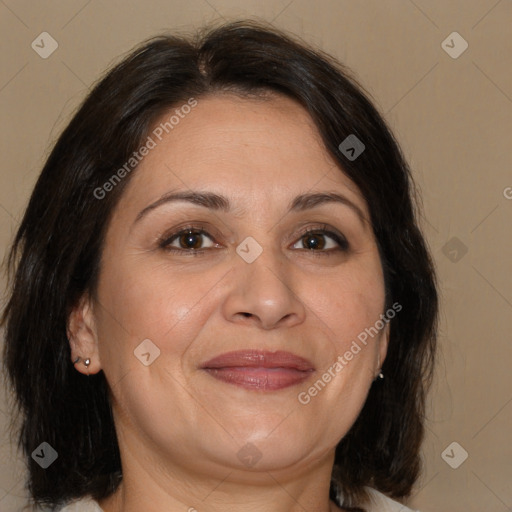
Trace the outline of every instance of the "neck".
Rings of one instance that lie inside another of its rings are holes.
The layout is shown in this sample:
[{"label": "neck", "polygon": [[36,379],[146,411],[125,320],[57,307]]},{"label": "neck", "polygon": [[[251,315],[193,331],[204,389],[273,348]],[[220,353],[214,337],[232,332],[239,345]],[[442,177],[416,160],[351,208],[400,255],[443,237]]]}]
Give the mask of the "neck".
[{"label": "neck", "polygon": [[142,510],[146,512],[238,512],[243,509],[253,512],[304,512],[304,510],[313,510],[321,512],[343,512],[340,508],[329,500],[329,487],[333,458],[333,453],[314,464],[309,464],[307,470],[278,470],[256,472],[226,468],[214,476],[191,471],[181,467],[165,465],[165,469],[161,462],[142,457],[136,452],[124,451],[123,456],[123,480],[116,492],[99,503],[104,512],[136,512]]}]

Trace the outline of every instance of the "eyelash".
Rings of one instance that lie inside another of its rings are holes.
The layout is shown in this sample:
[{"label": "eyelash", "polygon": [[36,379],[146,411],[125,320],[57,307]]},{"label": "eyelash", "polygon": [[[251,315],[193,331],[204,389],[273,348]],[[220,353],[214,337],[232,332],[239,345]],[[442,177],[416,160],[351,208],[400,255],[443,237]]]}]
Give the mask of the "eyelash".
[{"label": "eyelash", "polygon": [[[204,230],[202,226],[197,226],[191,225],[183,228],[176,232],[169,235],[165,235],[158,243],[159,247],[165,251],[176,254],[195,256],[203,256],[209,249],[180,249],[170,247],[170,244],[183,235],[190,234],[207,236],[211,241],[215,243],[213,238]],[[303,251],[307,251],[314,256],[331,256],[340,252],[348,252],[350,245],[344,236],[327,228],[329,227],[325,225],[320,228],[309,228],[300,234],[296,243],[306,236],[322,235],[332,238],[338,244],[339,248],[325,250],[305,249],[297,249]]]}]

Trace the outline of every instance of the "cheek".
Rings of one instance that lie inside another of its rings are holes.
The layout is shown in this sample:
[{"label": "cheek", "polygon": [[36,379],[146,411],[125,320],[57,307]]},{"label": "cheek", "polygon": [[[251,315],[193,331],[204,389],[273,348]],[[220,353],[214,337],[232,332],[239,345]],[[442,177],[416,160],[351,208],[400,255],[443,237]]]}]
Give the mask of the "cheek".
[{"label": "cheek", "polygon": [[347,265],[339,275],[319,283],[315,286],[310,288],[307,296],[309,305],[322,320],[335,337],[334,341],[338,350],[343,352],[350,346],[350,342],[366,329],[374,325],[384,311],[385,299],[384,283],[380,265],[371,261],[364,264]]},{"label": "cheek", "polygon": [[196,337],[202,326],[212,314],[215,306],[209,292],[219,279],[211,272],[201,272],[195,275],[181,273],[161,263],[147,264],[143,265],[135,259],[128,259],[123,262],[105,269],[98,293],[102,301],[99,318],[98,329],[102,363],[108,371],[125,372],[135,363],[134,352],[142,341],[148,339],[157,346],[170,369],[177,369],[181,361],[181,357]]},{"label": "cheek", "polygon": [[[170,270],[166,265],[145,262],[145,266],[133,260],[122,262],[105,270],[99,291],[102,303],[98,332],[102,368],[111,387],[118,415],[123,415],[129,423],[140,422],[149,431],[163,429],[168,418],[194,414],[189,408],[190,398],[189,388],[183,369],[183,365],[193,344],[204,325],[214,312],[215,304],[212,293],[208,294],[219,278],[206,271],[193,276]],[[155,360],[147,366],[137,357],[149,352],[150,362],[157,353]],[[143,340],[149,339],[156,349],[145,341],[144,350],[139,349]]]},{"label": "cheek", "polygon": [[301,396],[300,401],[312,410],[317,417],[328,416],[336,421],[329,422],[331,434],[335,437],[350,427],[363,406],[369,389],[373,380],[378,342],[385,331],[374,328],[384,312],[385,296],[384,283],[380,265],[368,261],[360,265],[347,265],[344,272],[328,282],[320,282],[309,295],[309,306],[320,319],[331,342],[326,349],[326,356],[317,380]]}]

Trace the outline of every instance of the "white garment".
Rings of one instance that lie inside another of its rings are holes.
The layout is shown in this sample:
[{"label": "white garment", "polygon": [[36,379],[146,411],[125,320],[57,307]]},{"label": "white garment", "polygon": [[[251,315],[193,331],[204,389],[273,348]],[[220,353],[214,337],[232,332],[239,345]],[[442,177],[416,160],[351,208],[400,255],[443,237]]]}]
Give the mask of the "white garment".
[{"label": "white garment", "polygon": [[84,498],[73,502],[67,505],[63,508],[59,509],[59,512],[103,512],[98,503],[90,498]]},{"label": "white garment", "polygon": [[366,489],[369,493],[371,498],[371,505],[368,512],[420,512],[418,511],[414,511],[402,504],[389,498],[380,492],[370,487],[366,487]]},{"label": "white garment", "polygon": [[[369,512],[414,512],[409,508],[389,498],[377,490],[368,487],[366,488],[370,495],[371,499],[371,505],[365,509]],[[84,498],[67,505],[63,508],[61,508],[59,512],[103,512],[96,501],[89,498]]]}]

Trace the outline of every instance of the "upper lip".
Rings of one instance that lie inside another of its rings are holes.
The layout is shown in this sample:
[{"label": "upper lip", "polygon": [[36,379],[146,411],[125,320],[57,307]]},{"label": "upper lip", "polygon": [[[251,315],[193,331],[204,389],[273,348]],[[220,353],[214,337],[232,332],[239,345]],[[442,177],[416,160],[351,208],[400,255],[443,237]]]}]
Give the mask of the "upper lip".
[{"label": "upper lip", "polygon": [[287,351],[281,351],[245,350],[227,352],[214,357],[201,365],[202,369],[214,369],[235,367],[272,368],[286,368],[295,369],[301,371],[309,371],[314,370],[313,364],[308,360],[304,358]]}]

